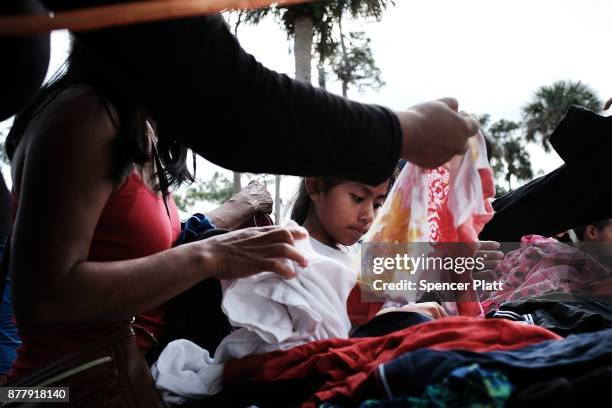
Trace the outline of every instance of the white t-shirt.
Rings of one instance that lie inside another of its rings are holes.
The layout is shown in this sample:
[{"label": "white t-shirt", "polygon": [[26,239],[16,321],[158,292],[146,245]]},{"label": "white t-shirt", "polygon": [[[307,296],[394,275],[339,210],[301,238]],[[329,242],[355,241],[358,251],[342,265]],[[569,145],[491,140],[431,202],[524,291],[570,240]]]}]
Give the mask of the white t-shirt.
[{"label": "white t-shirt", "polygon": [[333,258],[334,259],[353,269],[359,269],[360,259],[361,244],[357,243],[351,246],[340,246],[337,248],[333,248],[320,242],[320,241],[310,236],[309,237],[311,245],[314,250],[321,255]]},{"label": "white t-shirt", "polygon": [[[313,249],[319,254],[333,258],[346,265],[350,268],[355,269],[359,272],[360,268],[361,244],[357,243],[351,246],[340,246],[337,248],[333,248],[320,242],[311,236],[309,236],[310,242]],[[383,305],[382,309],[393,307],[401,307],[412,302],[407,303],[397,301],[387,300]]]}]

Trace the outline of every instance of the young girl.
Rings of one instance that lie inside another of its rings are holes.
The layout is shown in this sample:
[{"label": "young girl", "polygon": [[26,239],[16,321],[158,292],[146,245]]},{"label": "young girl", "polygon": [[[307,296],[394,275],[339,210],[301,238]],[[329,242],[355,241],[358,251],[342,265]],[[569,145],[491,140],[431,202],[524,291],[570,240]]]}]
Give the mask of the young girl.
[{"label": "young girl", "polygon": [[[301,182],[298,194],[290,217],[308,230],[313,249],[323,255],[331,257],[351,267],[355,266],[354,259],[360,255],[359,241],[368,231],[378,211],[382,206],[395,179],[395,173],[388,180],[376,186],[335,178],[304,178]],[[431,302],[408,305],[399,308],[395,307],[383,308],[384,302],[361,302],[361,289],[358,284],[351,293],[347,302],[348,313],[353,324],[363,324],[372,318],[375,314],[401,310],[417,312],[436,318],[447,315],[444,309],[435,302]]]},{"label": "young girl", "polygon": [[309,231],[313,248],[319,252],[344,262],[352,262],[352,256],[358,254],[358,249],[355,245],[368,230],[379,208],[381,208],[392,183],[391,179],[377,186],[369,186],[365,184],[334,178],[304,178],[301,183],[297,198],[292,211],[291,218]]}]

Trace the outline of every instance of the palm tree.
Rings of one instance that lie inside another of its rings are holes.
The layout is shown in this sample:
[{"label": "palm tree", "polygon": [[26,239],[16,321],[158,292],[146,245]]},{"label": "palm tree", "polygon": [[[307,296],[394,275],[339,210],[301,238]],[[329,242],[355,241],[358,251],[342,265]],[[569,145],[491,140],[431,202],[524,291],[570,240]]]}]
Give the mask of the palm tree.
[{"label": "palm tree", "polygon": [[386,84],[381,77],[381,71],[376,65],[370,45],[371,40],[362,31],[349,33],[346,37],[342,30],[341,24],[339,23],[341,51],[332,58],[332,69],[336,77],[342,83],[342,95],[347,98],[349,86],[355,86],[361,93],[367,88],[378,90]]},{"label": "palm tree", "polygon": [[587,85],[581,82],[565,81],[558,81],[549,86],[543,86],[537,90],[531,102],[523,108],[522,113],[524,125],[526,129],[526,137],[528,141],[533,142],[540,139],[546,152],[550,152],[550,147],[548,139],[571,105],[579,105],[595,111],[600,109],[602,105],[595,92]]},{"label": "palm tree", "polygon": [[[333,28],[340,20],[343,15],[348,12],[354,17],[373,17],[379,20],[388,6],[395,4],[395,0],[325,0],[290,6],[274,6],[269,8],[249,10],[241,14],[241,22],[257,24],[270,14],[280,18],[289,38],[294,38],[295,79],[311,83],[312,48],[314,42],[315,50],[318,55],[321,67],[326,59],[332,56],[338,45],[333,36]],[[276,177],[275,211],[275,223],[280,223],[280,175]]]},{"label": "palm tree", "polygon": [[527,181],[533,179],[533,172],[529,154],[525,148],[525,143],[518,133],[521,125],[517,122],[501,119],[488,127],[488,132],[495,146],[491,161],[493,170],[501,170],[501,166],[505,167],[505,173],[504,178],[508,184],[508,191],[512,191],[512,179],[519,181]]},{"label": "palm tree", "polygon": [[270,15],[274,15],[280,18],[289,37],[294,39],[294,47],[296,78],[303,81],[311,82],[312,46],[314,41],[316,53],[323,59],[330,57],[338,45],[333,36],[333,29],[339,22],[342,16],[349,12],[353,17],[373,17],[379,20],[387,8],[395,4],[395,0],[325,0],[290,6],[275,6],[270,8],[250,10],[243,12],[241,22],[257,24]]}]

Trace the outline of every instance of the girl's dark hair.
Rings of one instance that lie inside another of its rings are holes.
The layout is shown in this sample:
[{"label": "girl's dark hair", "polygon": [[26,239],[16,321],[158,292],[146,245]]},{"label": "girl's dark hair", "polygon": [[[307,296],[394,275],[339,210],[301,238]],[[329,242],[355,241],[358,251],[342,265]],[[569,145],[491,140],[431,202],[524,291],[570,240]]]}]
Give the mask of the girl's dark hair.
[{"label": "girl's dark hair", "polygon": [[[295,221],[299,225],[304,224],[311,207],[311,202],[310,195],[306,188],[306,179],[302,177],[298,192],[291,213],[291,219]],[[325,177],[323,178],[319,178],[321,191],[319,192],[326,192],[335,186],[347,181],[340,178],[331,178]]]},{"label": "girl's dark hair", "polygon": [[598,231],[602,231],[610,222],[610,219],[606,219],[602,220],[585,225],[574,228],[574,232],[575,232],[577,237],[580,241],[584,241],[584,235],[586,231],[586,228],[590,225],[594,226]]},{"label": "girl's dark hair", "polygon": [[[116,80],[85,46],[73,37],[71,41],[71,52],[59,73],[40,90],[36,98],[26,109],[16,116],[14,123],[7,137],[5,146],[8,158],[11,159],[28,125],[37,114],[64,90],[73,86],[86,85],[102,100],[111,119],[113,120],[111,105],[118,114],[117,135],[114,141],[112,157],[112,178],[116,183],[130,171],[133,164],[144,164],[152,159],[148,149],[148,137],[147,120],[150,116],[143,106],[120,82]],[[162,174],[157,174],[161,182],[155,187],[165,195],[169,194],[168,187],[177,187],[186,180],[193,181],[194,177],[187,168],[186,162],[188,149],[175,141],[163,126],[156,124],[157,147],[163,169]]]},{"label": "girl's dark hair", "polygon": [[[302,225],[305,221],[311,208],[311,202],[310,195],[306,188],[306,179],[302,177],[299,188],[291,213],[291,219],[295,221],[298,225]],[[336,186],[348,181],[344,179],[328,177],[318,178],[320,185],[320,191],[318,192],[324,193]],[[389,183],[387,194],[388,194],[396,179],[399,170],[398,166],[388,179]]]}]

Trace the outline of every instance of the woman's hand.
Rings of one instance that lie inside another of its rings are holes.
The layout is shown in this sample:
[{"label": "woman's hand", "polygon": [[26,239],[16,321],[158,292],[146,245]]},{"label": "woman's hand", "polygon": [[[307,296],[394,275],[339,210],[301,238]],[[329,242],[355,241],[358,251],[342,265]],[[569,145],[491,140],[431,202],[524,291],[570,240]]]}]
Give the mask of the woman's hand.
[{"label": "woman's hand", "polygon": [[396,112],[402,129],[403,137],[401,157],[419,166],[427,168],[435,168],[449,161],[453,156],[464,153],[467,149],[468,139],[476,134],[479,128],[478,123],[473,119],[458,113],[458,101],[452,98],[444,98],[439,100],[423,103],[401,112]]},{"label": "woman's hand", "polygon": [[413,312],[418,313],[430,318],[437,319],[443,317],[448,317],[448,314],[443,307],[439,304],[435,302],[425,302],[421,303],[410,304],[400,307],[395,307],[387,308],[383,309],[376,314],[376,316],[386,313],[391,312]]},{"label": "woman's hand", "polygon": [[257,228],[249,228],[216,236],[191,244],[197,246],[204,256],[205,267],[212,277],[223,279],[236,279],[245,277],[265,271],[274,272],[285,278],[291,278],[296,276],[291,267],[287,264],[286,260],[294,261],[303,267],[307,266],[306,258],[294,247],[294,240],[307,238],[307,232],[301,228],[283,228],[275,226]]}]

